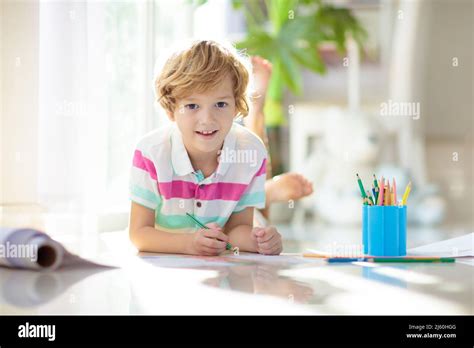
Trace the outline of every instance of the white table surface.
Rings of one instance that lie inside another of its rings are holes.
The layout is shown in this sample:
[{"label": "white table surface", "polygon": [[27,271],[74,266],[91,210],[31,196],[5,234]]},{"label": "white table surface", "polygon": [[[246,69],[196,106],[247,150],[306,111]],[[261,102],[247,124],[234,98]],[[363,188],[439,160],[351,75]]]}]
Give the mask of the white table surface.
[{"label": "white table surface", "polygon": [[[228,258],[189,260],[189,256],[172,256],[160,255],[158,259],[149,254],[138,255],[129,242],[126,231],[100,234],[78,234],[54,234],[56,239],[66,245],[68,249],[85,257],[103,260],[121,267],[113,269],[88,269],[64,270],[48,273],[40,273],[0,268],[0,314],[204,314],[332,314],[431,315],[473,314],[473,267],[465,263],[445,264],[378,264],[364,263],[329,265],[322,260],[314,260],[310,263],[300,264],[289,262],[287,257],[249,261],[242,260],[229,264]],[[332,230],[320,228],[310,242],[285,240],[284,253],[298,253],[310,248],[320,248],[322,244],[335,240],[352,242],[358,239],[358,233],[345,229]],[[287,236],[292,233],[282,230]]]}]

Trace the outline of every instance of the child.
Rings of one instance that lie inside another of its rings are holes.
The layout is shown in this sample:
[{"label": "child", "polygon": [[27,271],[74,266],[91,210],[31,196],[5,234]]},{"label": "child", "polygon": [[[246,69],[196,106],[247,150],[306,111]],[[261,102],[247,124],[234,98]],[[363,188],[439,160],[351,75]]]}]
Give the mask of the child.
[{"label": "child", "polygon": [[[243,251],[256,252],[264,254],[279,254],[282,249],[281,237],[275,227],[253,228],[254,208],[265,207],[266,151],[261,140],[245,128],[234,123],[234,118],[247,115],[249,110],[246,96],[249,74],[242,60],[232,47],[226,47],[213,41],[198,41],[187,48],[174,54],[168,59],[155,83],[157,98],[173,124],[150,132],[140,140],[134,154],[130,180],[131,208],[129,232],[131,240],[140,251],[205,255],[217,255],[225,250],[227,242]],[[196,228],[195,222],[185,214],[190,213],[210,229]]]}]

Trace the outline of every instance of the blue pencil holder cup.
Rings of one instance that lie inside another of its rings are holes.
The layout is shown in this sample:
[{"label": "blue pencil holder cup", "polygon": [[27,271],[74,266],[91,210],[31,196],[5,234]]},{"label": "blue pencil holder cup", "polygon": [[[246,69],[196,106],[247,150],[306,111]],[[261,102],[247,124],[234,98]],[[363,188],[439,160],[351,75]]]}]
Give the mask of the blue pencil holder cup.
[{"label": "blue pencil holder cup", "polygon": [[406,228],[407,206],[375,206],[363,205],[362,210],[362,241],[365,254],[373,256],[406,256]]}]

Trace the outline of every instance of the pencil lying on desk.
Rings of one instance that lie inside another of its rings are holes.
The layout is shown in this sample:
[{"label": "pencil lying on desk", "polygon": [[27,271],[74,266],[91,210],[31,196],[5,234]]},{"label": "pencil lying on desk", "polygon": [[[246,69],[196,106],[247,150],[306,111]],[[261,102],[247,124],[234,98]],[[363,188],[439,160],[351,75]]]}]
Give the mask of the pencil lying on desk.
[{"label": "pencil lying on desk", "polygon": [[330,257],[330,255],[323,253],[311,252],[309,253],[303,253],[302,256],[308,258],[321,258],[325,259]]},{"label": "pencil lying on desk", "polygon": [[[188,213],[185,214],[192,219],[196,224],[202,228],[207,229],[209,229],[210,228],[206,226],[196,219],[195,217]],[[233,246],[229,243],[227,241],[226,246],[226,250],[233,250]]]},{"label": "pencil lying on desk", "polygon": [[338,257],[333,257],[324,259],[329,263],[342,263],[359,262],[363,261],[367,262],[384,263],[433,263],[437,262],[446,263],[450,263],[455,262],[455,258],[439,257],[430,258],[424,257],[371,257],[350,258]]},{"label": "pencil lying on desk", "polygon": [[438,262],[447,263],[455,262],[455,258],[440,257],[438,258],[396,258],[383,257],[381,258],[376,258],[370,259],[368,260],[373,260],[373,262],[382,263],[387,262],[385,263],[401,262],[405,263],[426,262],[430,263],[434,262]]}]

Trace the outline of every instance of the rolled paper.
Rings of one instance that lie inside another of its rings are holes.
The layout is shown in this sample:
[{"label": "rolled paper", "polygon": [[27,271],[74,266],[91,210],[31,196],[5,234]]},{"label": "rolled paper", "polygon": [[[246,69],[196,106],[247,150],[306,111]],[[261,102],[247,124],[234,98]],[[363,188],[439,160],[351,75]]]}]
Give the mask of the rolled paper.
[{"label": "rolled paper", "polygon": [[63,247],[43,232],[31,229],[20,229],[4,228],[0,230],[0,247],[2,252],[0,254],[0,265],[16,268],[23,268],[35,270],[55,270],[62,264],[65,251]]}]

